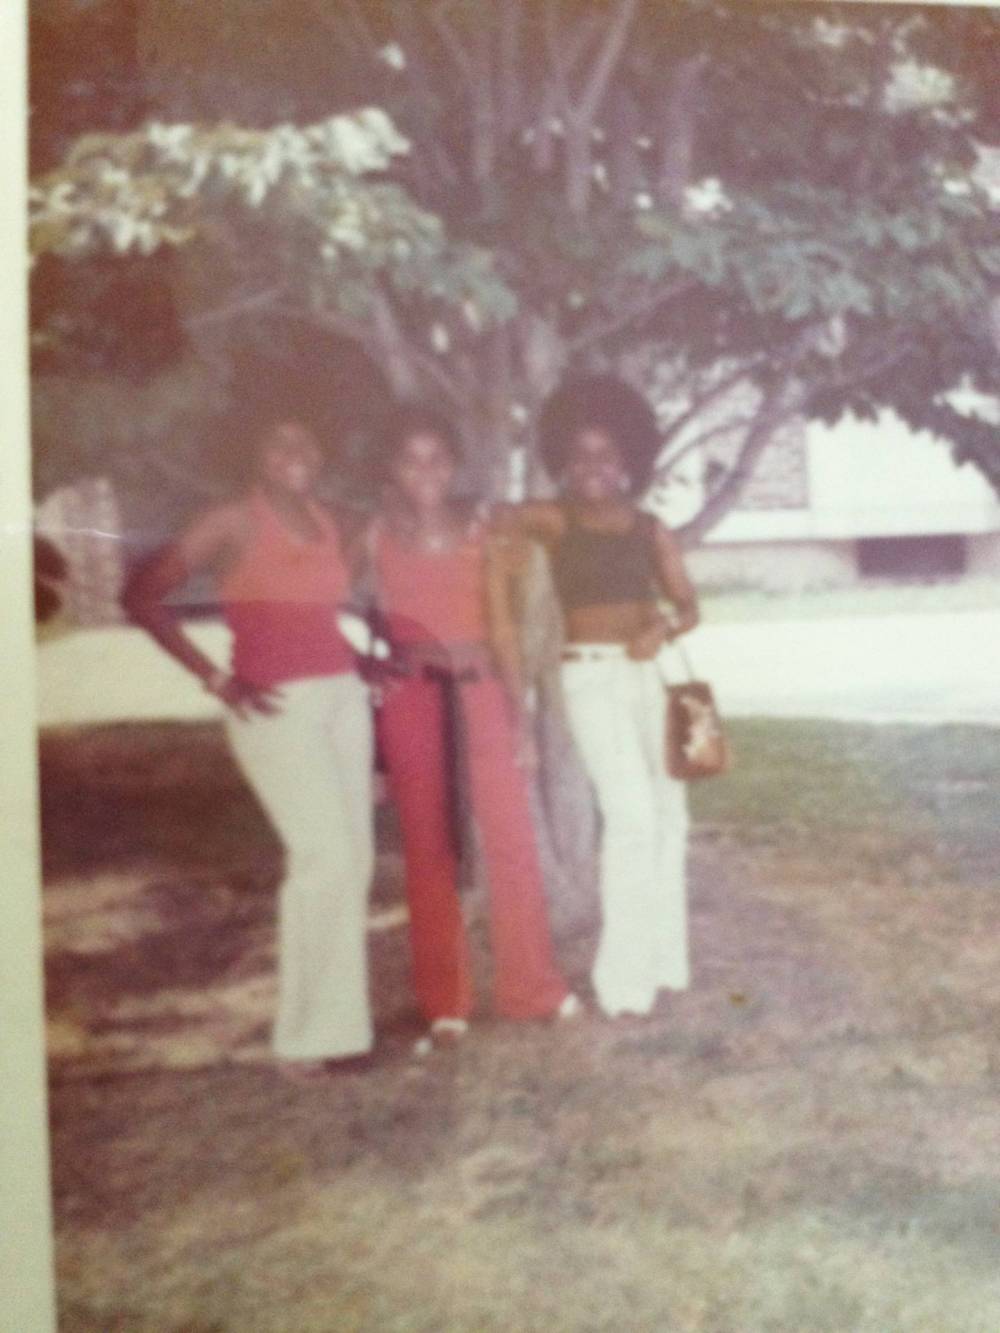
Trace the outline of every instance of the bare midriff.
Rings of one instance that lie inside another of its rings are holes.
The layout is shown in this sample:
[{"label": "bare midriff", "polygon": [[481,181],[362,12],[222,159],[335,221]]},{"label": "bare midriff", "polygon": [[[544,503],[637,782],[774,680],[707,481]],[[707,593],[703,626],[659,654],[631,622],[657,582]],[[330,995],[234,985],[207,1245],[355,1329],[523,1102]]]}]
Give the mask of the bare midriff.
[{"label": "bare midriff", "polygon": [[595,604],[572,609],[565,614],[567,641],[575,643],[627,643],[656,620],[658,609],[655,603],[647,601],[633,601],[610,604]]}]

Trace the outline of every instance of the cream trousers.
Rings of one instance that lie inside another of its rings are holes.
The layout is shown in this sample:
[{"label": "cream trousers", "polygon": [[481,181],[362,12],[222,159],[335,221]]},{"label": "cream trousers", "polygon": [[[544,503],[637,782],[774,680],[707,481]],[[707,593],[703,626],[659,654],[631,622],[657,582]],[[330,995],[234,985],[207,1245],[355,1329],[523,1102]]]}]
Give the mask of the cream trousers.
[{"label": "cream trousers", "polygon": [[573,645],[583,659],[563,661],[562,678],[571,730],[595,790],[602,822],[600,865],[601,934],[592,977],[600,1007],[609,1015],[650,1012],[659,988],[685,989],[690,981],[685,873],[688,820],[685,785],[667,775],[665,756],[666,699],[664,675],[659,661],[635,662],[617,645]]},{"label": "cream trousers", "polygon": [[281,712],[242,719],[229,714],[226,727],[234,755],[284,845],[286,858],[278,905],[278,1006],[272,1046],[278,1058],[296,1060],[326,1059],[367,1052],[373,1045],[367,970],[367,900],[373,868],[372,733],[367,688],[356,675],[348,673],[280,685]]}]

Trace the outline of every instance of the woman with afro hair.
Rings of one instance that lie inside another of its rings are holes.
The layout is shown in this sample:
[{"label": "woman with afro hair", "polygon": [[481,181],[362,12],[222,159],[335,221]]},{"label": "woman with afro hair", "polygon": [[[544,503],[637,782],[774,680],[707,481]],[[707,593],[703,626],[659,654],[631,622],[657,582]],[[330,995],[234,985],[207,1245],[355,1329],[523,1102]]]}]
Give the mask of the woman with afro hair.
[{"label": "woman with afro hair", "polygon": [[652,515],[637,507],[662,444],[652,410],[641,395],[615,376],[595,375],[569,379],[551,396],[542,413],[539,439],[542,459],[560,490],[560,498],[508,507],[499,520],[501,526],[539,541],[547,551],[565,633],[561,676],[570,728],[595,790],[602,823],[599,877],[602,927],[592,978],[600,1008],[609,1017],[649,1014],[661,989],[681,990],[689,984],[685,874],[687,815],[684,785],[667,775],[664,758],[665,690],[657,659],[663,646],[698,624],[697,600],[674,536]]}]

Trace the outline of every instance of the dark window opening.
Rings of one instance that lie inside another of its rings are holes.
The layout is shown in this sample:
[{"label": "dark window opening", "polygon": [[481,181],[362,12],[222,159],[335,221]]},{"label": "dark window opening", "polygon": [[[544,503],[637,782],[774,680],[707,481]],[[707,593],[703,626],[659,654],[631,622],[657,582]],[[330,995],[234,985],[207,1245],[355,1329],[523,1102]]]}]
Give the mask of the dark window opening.
[{"label": "dark window opening", "polygon": [[923,580],[956,577],[966,572],[967,560],[966,540],[963,535],[943,535],[894,537],[861,539],[857,543],[858,573],[863,577],[904,580]]}]

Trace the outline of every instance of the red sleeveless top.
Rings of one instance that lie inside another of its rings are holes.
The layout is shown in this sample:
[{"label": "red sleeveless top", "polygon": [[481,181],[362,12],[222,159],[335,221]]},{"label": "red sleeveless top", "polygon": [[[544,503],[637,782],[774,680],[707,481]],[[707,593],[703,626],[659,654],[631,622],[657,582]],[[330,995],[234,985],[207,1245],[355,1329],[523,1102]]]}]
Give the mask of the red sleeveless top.
[{"label": "red sleeveless top", "polygon": [[345,673],[355,668],[354,653],[341,634],[334,617],[348,590],[349,575],[336,527],[320,506],[310,504],[310,513],[322,533],[317,540],[302,540],[286,528],[261,490],[250,494],[253,535],[235,564],[220,580],[220,593],[226,618],[234,636],[232,671],[241,678],[258,687],[271,687],[287,681]]},{"label": "red sleeveless top", "polygon": [[374,533],[374,562],[380,600],[390,635],[397,643],[478,644],[487,641],[485,562],[484,537],[479,525],[470,525],[464,538],[452,549],[436,553],[402,544],[380,523]]}]

